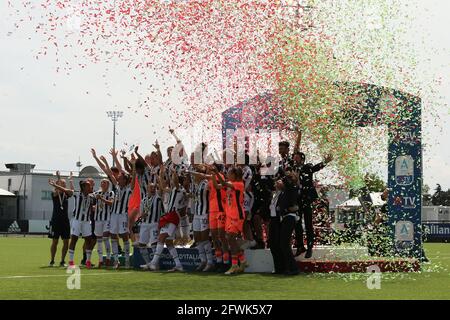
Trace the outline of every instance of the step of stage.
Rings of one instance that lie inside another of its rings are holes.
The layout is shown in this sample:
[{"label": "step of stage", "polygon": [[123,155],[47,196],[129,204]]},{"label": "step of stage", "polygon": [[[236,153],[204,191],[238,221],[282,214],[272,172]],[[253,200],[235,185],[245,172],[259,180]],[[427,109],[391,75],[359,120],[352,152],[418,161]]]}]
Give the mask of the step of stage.
[{"label": "step of stage", "polygon": [[375,260],[362,260],[340,261],[298,261],[299,270],[304,273],[310,273],[314,272],[319,273],[349,273],[354,272],[363,273],[372,271],[373,272],[416,272],[420,271],[420,262],[416,259],[408,259],[384,260],[379,259]]},{"label": "step of stage", "polygon": [[[304,258],[305,253],[297,257],[296,258],[297,262],[307,261],[305,262],[336,261],[354,261],[366,259],[369,257],[367,248],[360,246],[316,246],[313,250],[313,256],[309,259]],[[259,249],[257,250],[246,250],[245,253],[248,261],[254,263],[250,263],[250,267],[245,271],[250,272],[263,273],[272,272],[273,268],[273,260],[269,249]],[[296,250],[294,249],[294,255]]]},{"label": "step of stage", "polygon": [[[375,259],[370,257],[366,247],[354,246],[350,247],[324,246],[318,246],[314,248],[312,258],[308,259],[304,259],[304,254],[296,258],[297,263],[301,272],[318,272],[322,273],[337,272],[341,273],[350,272],[367,272],[368,268],[373,267],[381,272],[414,272],[420,270],[420,263],[414,259]],[[272,256],[269,249],[262,249],[258,250],[246,250],[245,254],[250,265],[245,271],[249,273],[271,273],[274,269]]]},{"label": "step of stage", "polygon": [[305,259],[305,252],[296,258],[297,261],[325,260],[333,261],[348,260],[357,260],[364,259],[369,257],[368,248],[361,246],[315,246],[313,250],[313,256],[309,259]]}]

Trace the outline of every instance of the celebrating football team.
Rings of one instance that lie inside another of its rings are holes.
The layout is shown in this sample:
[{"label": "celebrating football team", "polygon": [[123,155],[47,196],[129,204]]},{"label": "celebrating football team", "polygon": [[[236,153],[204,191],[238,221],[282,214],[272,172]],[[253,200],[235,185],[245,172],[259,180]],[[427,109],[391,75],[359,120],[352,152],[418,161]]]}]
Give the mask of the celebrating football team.
[{"label": "celebrating football team", "polygon": [[[155,150],[143,158],[137,146],[129,156],[123,151],[110,150],[114,163],[111,167],[104,156],[97,156],[95,149],[91,150],[93,158],[108,178],[102,180],[98,192],[93,179],[82,180],[76,189],[70,174],[68,187],[57,171],[57,180],[49,180],[49,184],[54,187],[53,198],[54,207],[50,233],[52,244],[50,265],[54,265],[58,239],[62,238],[64,242],[60,265],[65,266],[65,253],[69,250],[69,266],[75,266],[74,255],[79,236],[84,239],[82,264],[89,268],[95,267],[91,260],[92,252],[96,245],[98,256],[98,268],[130,268],[130,246],[138,253],[144,262],[139,268],[151,271],[159,270],[163,251],[165,247],[176,265],[168,272],[184,272],[178,252],[180,248],[196,248],[200,261],[195,270],[199,272],[222,272],[232,274],[244,272],[249,265],[244,250],[270,248],[275,266],[274,273],[296,275],[298,271],[295,261],[295,255],[305,254],[305,258],[311,258],[313,253],[314,235],[312,220],[312,205],[317,196],[313,182],[313,175],[333,159],[327,155],[322,163],[314,165],[305,163],[305,155],[299,151],[300,132],[291,154],[289,141],[279,142],[280,161],[274,165],[268,157],[263,164],[257,154],[256,164],[250,164],[250,156],[246,152],[242,165],[238,160],[236,142],[233,149],[226,149],[220,156],[217,152],[209,153],[208,144],[200,143],[190,157],[186,156],[185,147],[172,128],[170,132],[177,144],[168,148],[165,162],[157,140],[153,146]],[[71,221],[67,218],[68,198],[73,198],[75,205]],[[297,251],[293,253],[292,242],[294,234]],[[306,249],[303,237],[303,219],[306,233]],[[271,174],[267,173],[269,168],[274,168]]]}]

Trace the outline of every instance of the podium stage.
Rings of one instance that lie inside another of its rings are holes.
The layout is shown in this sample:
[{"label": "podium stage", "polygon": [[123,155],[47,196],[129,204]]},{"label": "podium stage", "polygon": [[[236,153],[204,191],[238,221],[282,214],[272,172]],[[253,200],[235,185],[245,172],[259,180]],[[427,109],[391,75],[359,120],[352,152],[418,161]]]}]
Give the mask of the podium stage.
[{"label": "podium stage", "polygon": [[[325,273],[334,272],[338,273],[359,272],[366,272],[369,267],[378,267],[381,272],[415,272],[420,270],[420,264],[416,259],[382,258],[375,258],[368,255],[367,248],[359,246],[316,246],[313,251],[313,256],[309,259],[305,259],[303,254],[296,258],[300,271],[306,273],[314,272]],[[273,260],[269,249],[260,249],[256,250],[246,250],[245,252],[249,266],[245,272],[250,273],[271,273],[273,270]],[[177,248],[181,262],[185,271],[194,271],[200,261],[198,253],[195,248]],[[164,250],[160,260],[160,270],[167,270],[175,266],[166,248]],[[134,268],[138,269],[144,263],[139,250],[135,248],[132,259]],[[151,249],[148,248],[151,259],[153,254]]]}]

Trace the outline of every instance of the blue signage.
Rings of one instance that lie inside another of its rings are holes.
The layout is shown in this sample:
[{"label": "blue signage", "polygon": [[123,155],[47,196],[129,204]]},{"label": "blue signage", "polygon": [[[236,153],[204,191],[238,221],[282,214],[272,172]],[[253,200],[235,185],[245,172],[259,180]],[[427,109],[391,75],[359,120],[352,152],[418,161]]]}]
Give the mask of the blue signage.
[{"label": "blue signage", "polygon": [[[197,249],[183,248],[177,248],[177,253],[183,267],[184,271],[194,271],[200,263],[200,259]],[[160,270],[168,270],[174,268],[175,264],[171,256],[165,247],[160,258]],[[134,268],[139,269],[141,265],[146,264],[142,257],[138,248],[136,248],[133,253],[133,264]],[[153,257],[153,252],[151,248],[147,248],[151,260]]]},{"label": "blue signage", "polygon": [[424,223],[423,225],[424,231],[424,235],[426,240],[450,240],[450,223]]}]

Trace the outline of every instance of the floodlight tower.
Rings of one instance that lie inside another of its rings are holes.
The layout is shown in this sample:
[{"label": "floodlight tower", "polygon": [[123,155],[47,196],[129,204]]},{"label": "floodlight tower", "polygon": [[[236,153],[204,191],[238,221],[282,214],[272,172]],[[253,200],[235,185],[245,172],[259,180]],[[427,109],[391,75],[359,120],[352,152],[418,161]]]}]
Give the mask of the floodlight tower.
[{"label": "floodlight tower", "polygon": [[[107,111],[107,115],[113,122],[113,150],[115,150],[115,146],[116,130],[116,123],[119,119],[119,118],[123,117],[123,112],[121,111]],[[113,156],[113,166],[115,166],[115,159]]]}]

